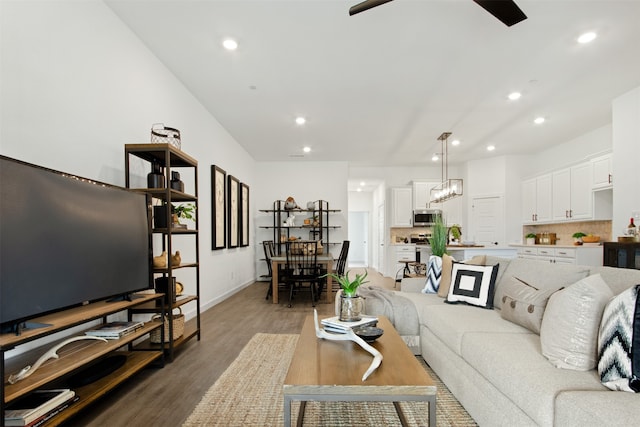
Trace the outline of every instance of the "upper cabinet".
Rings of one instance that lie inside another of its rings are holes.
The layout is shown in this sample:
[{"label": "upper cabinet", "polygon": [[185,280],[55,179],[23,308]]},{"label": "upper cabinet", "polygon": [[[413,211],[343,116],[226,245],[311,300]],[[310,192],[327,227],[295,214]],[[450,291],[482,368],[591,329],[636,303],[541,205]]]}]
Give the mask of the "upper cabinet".
[{"label": "upper cabinet", "polygon": [[523,222],[527,223],[546,222],[551,220],[552,214],[552,178],[551,174],[546,174],[529,180],[523,181],[522,186],[522,218]]},{"label": "upper cabinet", "polygon": [[559,221],[585,219],[592,219],[592,203],[593,198],[591,193],[592,181],[592,165],[589,163],[584,163],[579,165],[552,173],[552,205],[553,209],[552,216],[553,221]]},{"label": "upper cabinet", "polygon": [[611,154],[608,154],[591,160],[592,174],[592,186],[594,190],[611,188],[613,184],[612,179],[612,163]]},{"label": "upper cabinet", "polygon": [[525,224],[545,223],[587,220],[610,220],[612,215],[611,191],[598,191],[611,189],[611,157],[607,155],[582,163],[531,179],[522,182],[522,219]]},{"label": "upper cabinet", "polygon": [[390,227],[412,227],[413,206],[412,199],[412,187],[395,187],[391,189],[391,214]]},{"label": "upper cabinet", "polygon": [[427,209],[429,206],[430,197],[430,193],[431,189],[439,184],[438,182],[426,181],[412,181],[413,195],[413,209]]}]

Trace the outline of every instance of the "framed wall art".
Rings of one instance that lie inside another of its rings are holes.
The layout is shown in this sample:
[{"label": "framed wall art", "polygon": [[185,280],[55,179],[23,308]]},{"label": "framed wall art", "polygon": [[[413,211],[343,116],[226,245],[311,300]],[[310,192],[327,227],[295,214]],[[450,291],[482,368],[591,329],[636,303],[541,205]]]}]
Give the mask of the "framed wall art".
[{"label": "framed wall art", "polygon": [[232,248],[238,247],[239,245],[240,223],[239,225],[240,217],[240,204],[239,200],[240,194],[240,183],[238,179],[231,175],[228,175],[227,180],[228,180],[227,195],[228,235],[227,247]]},{"label": "framed wall art", "polygon": [[218,166],[212,165],[211,170],[212,205],[212,250],[224,249],[226,246],[226,225],[227,219],[226,198],[226,172]]},{"label": "framed wall art", "polygon": [[249,203],[249,187],[246,183],[241,183],[240,190],[240,221],[241,225],[240,230],[240,246],[249,246],[249,228],[250,224]]}]

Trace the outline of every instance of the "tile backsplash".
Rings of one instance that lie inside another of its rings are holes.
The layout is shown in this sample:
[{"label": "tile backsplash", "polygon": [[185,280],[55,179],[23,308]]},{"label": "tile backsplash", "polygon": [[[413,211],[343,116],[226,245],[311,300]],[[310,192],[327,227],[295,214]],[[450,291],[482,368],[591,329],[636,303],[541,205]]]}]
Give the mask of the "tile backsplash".
[{"label": "tile backsplash", "polygon": [[573,240],[572,235],[577,232],[582,232],[586,234],[599,235],[601,242],[612,241],[612,221],[607,220],[605,221],[591,221],[534,225],[523,226],[523,231],[522,238],[524,243],[526,234],[531,233],[537,234],[546,232],[555,233],[558,240],[555,244],[560,245],[573,245]]}]

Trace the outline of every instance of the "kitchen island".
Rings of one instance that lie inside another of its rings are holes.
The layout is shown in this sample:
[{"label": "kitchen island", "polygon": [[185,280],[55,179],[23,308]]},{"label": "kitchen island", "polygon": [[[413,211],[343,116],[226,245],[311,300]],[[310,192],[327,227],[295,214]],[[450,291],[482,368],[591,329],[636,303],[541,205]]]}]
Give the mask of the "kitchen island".
[{"label": "kitchen island", "polygon": [[486,255],[505,258],[516,258],[518,253],[516,247],[502,246],[493,246],[471,245],[468,246],[464,245],[449,245],[446,250],[448,254],[458,261],[469,259],[477,255]]}]

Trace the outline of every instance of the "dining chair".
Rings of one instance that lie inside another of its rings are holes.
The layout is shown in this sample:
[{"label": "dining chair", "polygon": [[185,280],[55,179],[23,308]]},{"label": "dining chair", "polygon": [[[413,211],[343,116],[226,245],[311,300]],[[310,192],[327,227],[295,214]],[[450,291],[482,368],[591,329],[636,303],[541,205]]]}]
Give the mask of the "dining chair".
[{"label": "dining chair", "polygon": [[315,306],[318,296],[320,271],[317,261],[318,241],[291,241],[286,243],[286,261],[283,281],[289,286],[289,307],[291,307],[294,293],[306,286],[308,286],[311,294],[312,306]]},{"label": "dining chair", "polygon": [[272,256],[273,258],[275,248],[274,247],[274,240],[263,241],[263,247],[265,259],[268,269],[268,274],[263,276],[269,280],[268,290],[266,295],[265,300],[269,299],[273,292],[273,283]]},{"label": "dining chair", "polygon": [[[332,272],[338,276],[343,276],[345,272],[346,265],[350,244],[349,240],[342,241],[343,242],[340,254],[336,263],[336,269]],[[333,281],[333,291],[336,291],[340,289],[340,285],[337,281]]]}]

